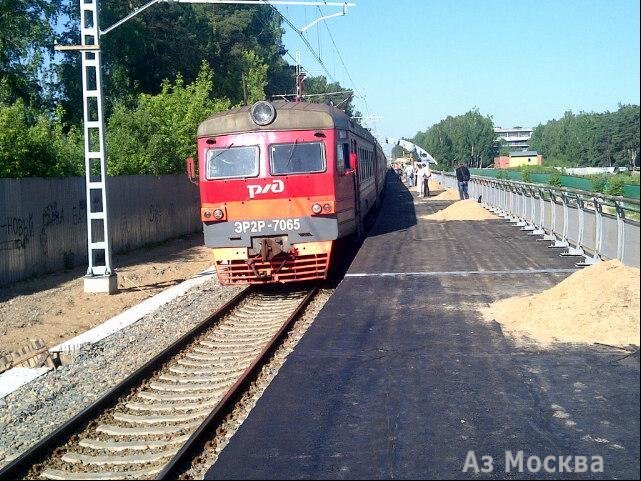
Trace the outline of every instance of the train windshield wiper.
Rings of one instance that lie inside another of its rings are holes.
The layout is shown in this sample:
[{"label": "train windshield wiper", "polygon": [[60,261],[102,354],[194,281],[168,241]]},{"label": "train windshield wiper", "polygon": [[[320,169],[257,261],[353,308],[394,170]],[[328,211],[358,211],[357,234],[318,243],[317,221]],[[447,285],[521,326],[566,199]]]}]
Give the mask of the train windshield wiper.
[{"label": "train windshield wiper", "polygon": [[[230,149],[234,144],[233,142],[216,154],[211,160],[213,160],[217,158],[224,153]],[[223,158],[223,162],[230,164],[229,163],[231,162],[226,162]]]},{"label": "train windshield wiper", "polygon": [[290,164],[298,144],[298,140],[297,138],[293,146],[287,161],[286,167],[289,169]]}]

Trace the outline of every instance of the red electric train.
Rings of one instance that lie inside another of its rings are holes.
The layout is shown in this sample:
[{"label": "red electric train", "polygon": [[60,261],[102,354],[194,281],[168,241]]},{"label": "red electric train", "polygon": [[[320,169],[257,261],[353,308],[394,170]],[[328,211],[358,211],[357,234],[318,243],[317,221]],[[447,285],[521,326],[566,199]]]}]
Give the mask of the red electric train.
[{"label": "red electric train", "polygon": [[279,101],[263,102],[213,115],[201,123],[198,129],[198,176],[192,159],[188,159],[189,176],[199,181],[205,244],[213,249],[218,278],[222,284],[256,284],[292,282],[326,278],[336,241],[347,236],[362,234],[364,217],[377,203],[383,191],[387,166],[384,153],[371,133],[355,123],[341,110],[324,104]]}]

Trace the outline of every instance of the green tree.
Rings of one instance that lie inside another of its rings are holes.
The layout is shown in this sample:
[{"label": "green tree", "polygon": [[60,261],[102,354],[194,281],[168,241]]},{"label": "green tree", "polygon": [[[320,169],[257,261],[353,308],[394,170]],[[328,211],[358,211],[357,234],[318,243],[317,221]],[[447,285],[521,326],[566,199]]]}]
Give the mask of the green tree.
[{"label": "green tree", "polygon": [[60,10],[60,0],[3,0],[0,4],[0,102],[11,103],[18,99],[23,99],[28,105],[41,106],[45,101],[45,93],[41,86],[45,73],[44,60],[53,54],[53,25]]},{"label": "green tree", "polygon": [[454,154],[452,142],[447,124],[446,119],[433,126],[425,132],[419,132],[414,138],[414,142],[430,153],[438,162],[440,167],[452,167],[454,160]]},{"label": "green tree", "polygon": [[180,172],[184,170],[184,159],[196,154],[195,136],[198,124],[211,114],[229,109],[232,105],[228,99],[212,99],[211,94],[214,87],[214,74],[204,61],[200,74],[194,82],[187,85],[180,75],[175,83],[164,82],[158,95],[140,94],[137,104],[133,109],[123,102],[115,105],[113,113],[109,119],[107,133],[108,165],[109,175],[151,174],[156,175]]},{"label": "green tree", "polygon": [[611,114],[612,148],[615,154],[615,161],[617,165],[626,165],[632,168],[639,166],[640,144],[640,110],[639,106],[633,105],[620,105],[618,110],[615,113]]},{"label": "green tree", "polygon": [[264,63],[254,51],[243,51],[242,78],[244,93],[247,97],[247,103],[252,104],[258,101],[265,99],[265,89],[268,83],[268,65]]},{"label": "green tree", "polygon": [[82,175],[83,169],[83,160],[84,150],[79,129],[64,125],[61,120],[62,113],[59,109],[51,116],[40,113],[27,106],[22,99],[18,99],[11,105],[0,105],[0,177],[11,177],[15,178],[33,176],[41,177]]},{"label": "green tree", "polygon": [[405,157],[404,156],[405,153],[403,148],[399,145],[394,145],[391,152],[391,158],[394,159]]},{"label": "green tree", "polygon": [[458,162],[462,161],[476,167],[483,167],[491,164],[493,160],[495,136],[493,124],[490,117],[481,115],[479,110],[475,109],[455,117],[449,116],[431,127],[427,131],[418,133],[413,137],[413,142],[425,149],[442,165],[451,168]]},{"label": "green tree", "polygon": [[[217,74],[217,81],[211,93],[212,98],[228,98],[235,104],[242,102],[244,97],[242,77],[251,74],[247,72],[247,52],[253,52],[262,64],[267,65],[267,92],[277,89],[288,74],[283,56],[281,18],[270,6],[261,4],[256,6],[220,5],[215,6],[176,4],[170,2],[155,5],[114,30],[102,38],[105,90],[108,113],[113,104],[125,102],[129,107],[133,106],[140,93],[155,94],[161,92],[163,80],[174,80],[180,75],[187,84],[196,80],[202,62],[206,61]],[[80,61],[78,56],[66,55],[58,70],[62,86],[59,96],[75,121],[81,121]],[[100,20],[101,27],[105,28],[146,2],[142,0],[115,0],[103,3]],[[77,21],[79,9],[74,6],[64,37],[70,43],[78,43]]]},{"label": "green tree", "polygon": [[530,143],[533,148],[542,153],[547,163],[570,166],[631,166],[638,162],[639,154],[639,105],[620,105],[618,111],[599,113],[578,113],[566,112],[562,118],[539,125],[534,129]]},{"label": "green tree", "polygon": [[495,149],[496,154],[499,155],[503,156],[507,155],[511,152],[511,148],[507,142],[507,141],[501,138],[497,143]]}]

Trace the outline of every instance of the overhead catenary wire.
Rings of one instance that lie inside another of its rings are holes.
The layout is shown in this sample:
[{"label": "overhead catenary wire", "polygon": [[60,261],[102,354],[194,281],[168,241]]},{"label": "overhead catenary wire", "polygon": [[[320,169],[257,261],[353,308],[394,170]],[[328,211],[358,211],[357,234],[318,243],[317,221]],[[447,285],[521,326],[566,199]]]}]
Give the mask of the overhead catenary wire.
[{"label": "overhead catenary wire", "polygon": [[[361,94],[360,90],[353,79],[338,47],[333,36],[327,20],[323,20],[328,33],[330,39],[333,45],[338,57],[341,64],[346,74],[352,85],[352,87],[356,95],[363,100],[366,108],[366,112],[369,113],[369,106],[365,95]],[[316,6],[321,16],[325,16],[320,6]]]},{"label": "overhead catenary wire", "polygon": [[[321,67],[324,72],[333,83],[340,84],[331,73],[318,52],[313,47],[309,41],[290,19],[267,0],[259,0],[264,4],[268,5],[272,10],[280,16],[283,20],[301,39],[311,54]],[[352,95],[363,100],[366,113],[369,114],[370,110],[366,96],[359,91],[346,65],[329,27],[327,20],[323,20],[330,37],[332,43],[337,53],[340,62],[346,74],[352,85],[353,89]],[[289,52],[285,52],[294,62],[299,63]],[[317,7],[322,18],[324,15],[319,5]],[[307,68],[303,70],[309,71]]]},{"label": "overhead catenary wire", "polygon": [[[353,87],[357,90],[355,82],[351,76],[338,47],[331,32],[331,30],[326,20],[323,20],[324,23],[329,35],[329,37],[337,53],[339,60]],[[320,7],[317,7],[319,12],[322,16],[324,15]]]},{"label": "overhead catenary wire", "polygon": [[[319,63],[332,82],[338,83],[332,74],[330,74],[322,59],[320,54],[316,53],[311,45],[303,35],[287,17],[272,5],[265,0],[261,0],[262,2],[267,4],[291,27],[305,42],[307,47]],[[301,64],[299,59],[295,58],[288,50],[284,54],[291,59],[296,64],[300,65],[306,73],[311,71]],[[340,93],[345,93],[342,91],[340,92],[330,92],[312,95],[303,95],[304,98],[313,96],[334,95]],[[297,94],[275,94],[274,97],[286,98],[295,96]],[[349,91],[352,95],[353,95],[353,91]]]},{"label": "overhead catenary wire", "polygon": [[261,0],[264,4],[268,5],[283,19],[301,39],[307,48],[314,58],[319,64],[329,79],[334,83],[338,83],[332,75],[320,56],[313,47],[309,41],[300,30],[296,27],[292,21],[281,12],[267,0]]},{"label": "overhead catenary wire", "polygon": [[[303,71],[308,73],[312,71],[307,68],[301,63],[299,59],[295,58],[290,52],[289,50],[285,50],[285,55],[295,64],[299,64]],[[285,99],[288,97],[292,97],[296,96],[295,92],[294,94],[273,94],[272,97],[277,97]],[[283,16],[278,10],[269,5],[274,10],[275,10],[278,15],[282,18]],[[266,26],[265,22],[260,18],[261,23]],[[302,97],[306,97],[309,95],[305,95]],[[329,95],[334,92],[326,94]],[[323,95],[322,93],[318,95]]]}]

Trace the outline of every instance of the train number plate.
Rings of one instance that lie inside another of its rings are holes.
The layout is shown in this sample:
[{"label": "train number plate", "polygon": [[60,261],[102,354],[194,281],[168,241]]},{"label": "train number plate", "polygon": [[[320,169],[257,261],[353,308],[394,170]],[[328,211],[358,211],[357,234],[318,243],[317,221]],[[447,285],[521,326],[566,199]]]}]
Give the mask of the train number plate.
[{"label": "train number plate", "polygon": [[238,234],[249,233],[277,233],[287,231],[298,231],[301,227],[301,223],[299,218],[294,218],[292,219],[278,219],[268,220],[246,221],[238,221],[234,222],[234,232]]}]

